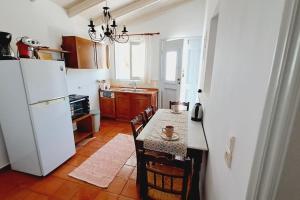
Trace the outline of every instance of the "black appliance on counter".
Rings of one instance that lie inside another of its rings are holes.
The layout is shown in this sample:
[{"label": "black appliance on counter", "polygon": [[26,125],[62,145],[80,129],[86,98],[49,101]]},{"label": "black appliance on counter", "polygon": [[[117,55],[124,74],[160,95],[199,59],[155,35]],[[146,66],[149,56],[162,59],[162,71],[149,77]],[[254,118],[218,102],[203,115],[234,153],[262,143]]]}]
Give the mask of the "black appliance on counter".
[{"label": "black appliance on counter", "polygon": [[196,103],[193,108],[192,110],[191,119],[191,120],[196,121],[197,121],[201,122],[203,118],[203,109],[202,105],[200,101],[200,93],[203,91],[200,89],[198,90],[199,96],[198,95],[199,101],[199,103]]},{"label": "black appliance on counter", "polygon": [[73,94],[71,95],[69,95],[69,99],[71,111],[72,119],[75,119],[80,117],[86,114],[89,114],[90,112],[89,96],[86,96]]},{"label": "black appliance on counter", "polygon": [[13,36],[9,33],[5,32],[0,32],[0,60],[16,60],[16,57],[15,59],[14,54],[11,49],[10,44],[12,37]]}]

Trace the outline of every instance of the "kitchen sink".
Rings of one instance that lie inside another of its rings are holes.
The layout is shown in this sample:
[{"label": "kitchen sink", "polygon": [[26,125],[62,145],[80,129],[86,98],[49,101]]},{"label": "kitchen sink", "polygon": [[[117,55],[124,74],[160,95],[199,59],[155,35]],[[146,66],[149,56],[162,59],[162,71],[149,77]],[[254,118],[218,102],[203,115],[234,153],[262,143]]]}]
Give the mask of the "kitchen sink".
[{"label": "kitchen sink", "polygon": [[146,90],[145,89],[141,89],[127,88],[121,88],[120,91],[129,92],[145,92]]}]

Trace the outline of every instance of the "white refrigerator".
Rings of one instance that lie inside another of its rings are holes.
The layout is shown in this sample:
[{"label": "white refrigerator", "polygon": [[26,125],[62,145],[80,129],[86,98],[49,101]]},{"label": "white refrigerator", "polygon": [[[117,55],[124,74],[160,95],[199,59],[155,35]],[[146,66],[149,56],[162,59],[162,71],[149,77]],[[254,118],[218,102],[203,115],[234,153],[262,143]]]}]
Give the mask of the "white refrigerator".
[{"label": "white refrigerator", "polygon": [[46,61],[26,59],[22,59],[18,61],[0,61],[0,92],[1,96],[0,105],[0,122],[10,163],[13,170],[19,171],[39,176],[45,176],[75,154],[75,145],[73,133],[71,115],[67,88],[66,73],[64,62],[56,61]]}]

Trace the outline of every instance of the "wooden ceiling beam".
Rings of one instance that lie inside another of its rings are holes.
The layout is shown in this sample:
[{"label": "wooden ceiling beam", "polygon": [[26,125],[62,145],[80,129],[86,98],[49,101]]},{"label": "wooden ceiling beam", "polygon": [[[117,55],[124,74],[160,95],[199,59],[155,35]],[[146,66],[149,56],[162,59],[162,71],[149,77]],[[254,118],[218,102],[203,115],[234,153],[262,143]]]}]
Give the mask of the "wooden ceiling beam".
[{"label": "wooden ceiling beam", "polygon": [[[161,0],[140,0],[136,1],[120,8],[112,11],[111,14],[114,19],[128,14],[139,10],[147,7],[154,4],[159,2]],[[94,20],[96,26],[103,24],[103,16],[100,16],[96,18]]]},{"label": "wooden ceiling beam", "polygon": [[69,8],[66,9],[67,13],[68,13],[69,17],[71,17],[75,16],[88,9],[92,7],[102,3],[106,1],[104,0],[86,0],[79,2]]}]

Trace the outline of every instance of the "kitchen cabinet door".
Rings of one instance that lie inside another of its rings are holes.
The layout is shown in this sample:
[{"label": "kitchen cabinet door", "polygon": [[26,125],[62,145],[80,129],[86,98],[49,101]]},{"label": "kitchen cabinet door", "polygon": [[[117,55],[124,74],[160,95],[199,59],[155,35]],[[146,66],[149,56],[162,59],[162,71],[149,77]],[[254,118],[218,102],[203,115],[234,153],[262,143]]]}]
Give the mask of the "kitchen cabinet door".
[{"label": "kitchen cabinet door", "polygon": [[79,68],[86,69],[94,69],[96,68],[96,64],[94,60],[94,52],[93,43],[89,40],[77,37],[76,39],[77,55],[78,62],[79,66]]},{"label": "kitchen cabinet door", "polygon": [[142,112],[149,106],[151,105],[151,95],[141,94],[131,94],[131,116],[132,118],[136,116]]},{"label": "kitchen cabinet door", "polygon": [[109,49],[107,45],[100,44],[96,44],[97,56],[97,61],[94,55],[95,51],[94,46],[95,44],[90,40],[82,38],[75,36],[63,36],[62,41],[63,41],[62,46],[63,50],[69,51],[71,53],[66,53],[65,56],[66,67],[70,68],[87,69],[108,68],[109,62],[108,57],[109,59]]},{"label": "kitchen cabinet door", "polygon": [[100,99],[100,103],[101,117],[115,118],[116,114],[115,116],[115,98],[113,98],[101,97]]},{"label": "kitchen cabinet door", "polygon": [[116,115],[117,119],[125,120],[129,120],[131,119],[130,108],[130,94],[126,93],[117,93],[115,94],[116,108]]}]

